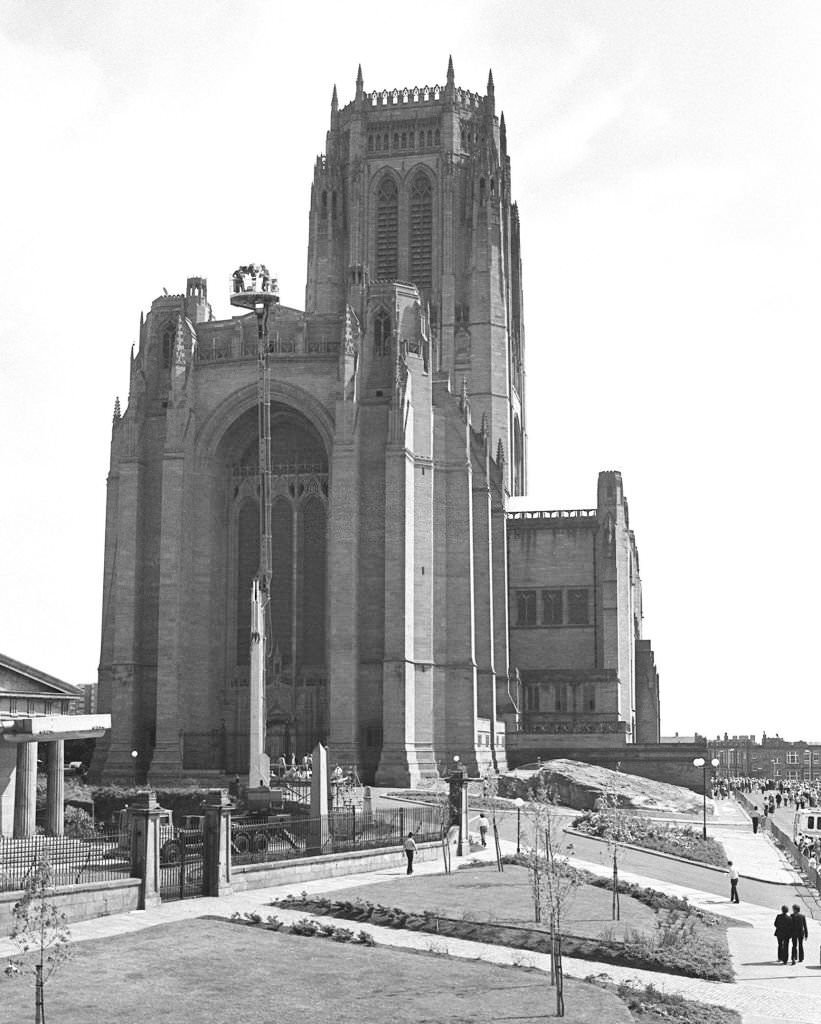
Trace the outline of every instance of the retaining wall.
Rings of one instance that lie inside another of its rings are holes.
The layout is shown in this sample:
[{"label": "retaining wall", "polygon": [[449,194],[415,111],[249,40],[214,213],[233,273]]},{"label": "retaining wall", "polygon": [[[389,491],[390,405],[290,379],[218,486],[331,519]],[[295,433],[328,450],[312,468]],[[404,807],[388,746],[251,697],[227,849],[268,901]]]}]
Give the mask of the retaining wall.
[{"label": "retaining wall", "polygon": [[[231,868],[229,885],[234,892],[301,882],[317,879],[338,877],[391,868],[395,869],[405,863],[405,855],[401,848],[375,850],[366,850],[268,863],[242,865]],[[438,842],[419,843],[414,863],[442,858],[442,844]]]},{"label": "retaining wall", "polygon": [[[57,887],[50,901],[65,913],[69,924],[94,918],[138,910],[141,881],[135,877],[114,880],[92,882],[78,885]],[[14,924],[13,906],[24,895],[23,891],[0,891],[0,936],[9,936]]]}]

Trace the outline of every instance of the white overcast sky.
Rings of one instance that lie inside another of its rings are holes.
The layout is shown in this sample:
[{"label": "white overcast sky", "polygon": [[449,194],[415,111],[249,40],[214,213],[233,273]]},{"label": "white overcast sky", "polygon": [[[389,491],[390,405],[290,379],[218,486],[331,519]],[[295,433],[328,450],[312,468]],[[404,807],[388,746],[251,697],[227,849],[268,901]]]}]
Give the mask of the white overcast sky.
[{"label": "white overcast sky", "polygon": [[530,505],[535,508],[592,507],[599,469],[621,469],[640,549],[646,625],[662,678],[662,732],[750,733],[821,739],[818,653],[819,503],[817,427],[821,130],[821,2],[738,0],[540,0],[536,2],[290,3],[256,0],[4,1],[0,9],[0,117],[2,208],[0,223],[0,651],[75,683],[95,679],[99,647],[105,489],[113,398],[128,395],[128,358],[141,313],[161,291],[182,292],[187,275],[205,274],[217,317],[228,316],[227,278],[237,263],[260,259],[279,271],[284,302],[303,307],[309,194],[314,157],[323,150],[333,83],[343,105],[351,100],[359,61],[367,89],[443,83],[450,52],[458,85],[481,92],[493,67],[498,109],[504,109],[522,226],[527,344]]}]

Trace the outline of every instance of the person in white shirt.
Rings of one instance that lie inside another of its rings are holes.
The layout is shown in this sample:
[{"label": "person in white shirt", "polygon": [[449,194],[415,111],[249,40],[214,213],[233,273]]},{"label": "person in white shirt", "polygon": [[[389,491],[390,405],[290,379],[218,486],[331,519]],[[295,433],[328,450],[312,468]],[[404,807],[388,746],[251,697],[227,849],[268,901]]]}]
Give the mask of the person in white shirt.
[{"label": "person in white shirt", "polygon": [[738,903],[740,902],[737,889],[739,877],[739,874],[732,861],[728,861],[728,870],[730,882],[730,899],[731,903]]},{"label": "person in white shirt", "polygon": [[478,824],[480,836],[480,840],[482,847],[487,847],[487,835],[489,824],[487,817],[484,814],[484,812],[480,812],[478,819]]},{"label": "person in white shirt", "polygon": [[413,872],[413,863],[414,855],[417,850],[417,846],[413,837],[413,833],[409,832],[407,837],[404,841],[403,846],[404,851],[407,858],[407,869],[406,874],[411,875]]}]

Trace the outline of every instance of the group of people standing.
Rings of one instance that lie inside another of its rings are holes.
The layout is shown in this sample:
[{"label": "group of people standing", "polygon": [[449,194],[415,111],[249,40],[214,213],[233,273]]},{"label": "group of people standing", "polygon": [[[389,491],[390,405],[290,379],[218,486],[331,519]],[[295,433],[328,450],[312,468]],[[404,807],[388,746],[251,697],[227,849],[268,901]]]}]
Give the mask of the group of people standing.
[{"label": "group of people standing", "polygon": [[793,965],[804,962],[804,940],[808,938],[808,930],[806,917],[798,904],[793,904],[791,914],[787,905],[783,905],[774,922],[775,934],[778,944],[778,961],[785,965],[789,962]]},{"label": "group of people standing", "polygon": [[781,806],[789,807],[793,806],[797,809],[821,806],[821,783],[817,780],[792,780],[754,779],[742,777],[729,777],[712,779],[712,795],[716,798],[723,798],[739,792],[751,795],[758,792],[762,794],[765,806],[769,806],[769,811]]}]

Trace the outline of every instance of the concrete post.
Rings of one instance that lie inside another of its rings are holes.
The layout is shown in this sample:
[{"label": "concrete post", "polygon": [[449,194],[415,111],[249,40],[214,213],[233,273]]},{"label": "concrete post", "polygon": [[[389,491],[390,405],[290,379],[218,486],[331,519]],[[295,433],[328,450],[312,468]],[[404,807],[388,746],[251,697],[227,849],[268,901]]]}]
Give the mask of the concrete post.
[{"label": "concrete post", "polygon": [[308,852],[312,854],[319,854],[323,852],[323,842],[328,836],[327,824],[328,818],[328,800],[329,788],[327,750],[322,744],[317,744],[312,753],[311,810],[311,820]]},{"label": "concrete post", "polygon": [[268,787],[270,783],[270,759],[265,752],[266,732],[265,686],[266,681],[265,660],[267,640],[266,635],[266,619],[265,604],[268,598],[263,592],[258,577],[252,583],[249,691],[250,708],[249,739],[249,787]]},{"label": "concrete post", "polygon": [[205,891],[206,895],[216,897],[232,893],[230,847],[231,825],[231,812],[232,806],[226,789],[211,789],[208,794],[205,810],[205,867],[207,873]]},{"label": "concrete post", "polygon": [[132,830],[132,876],[140,878],[142,883],[140,892],[139,909],[147,909],[161,903],[160,886],[160,836],[159,821],[160,811],[154,792],[146,791],[137,794],[131,806]]},{"label": "concrete post", "polygon": [[47,791],[47,831],[49,835],[58,836],[64,834],[64,753],[65,741],[61,739],[48,742]]},{"label": "concrete post", "polygon": [[29,838],[35,834],[36,818],[37,746],[37,742],[22,742],[17,745],[17,759],[14,820],[14,838]]},{"label": "concrete post", "polygon": [[13,836],[15,795],[17,764],[17,754],[16,745],[8,742],[4,742],[0,738],[0,837],[9,837]]}]

